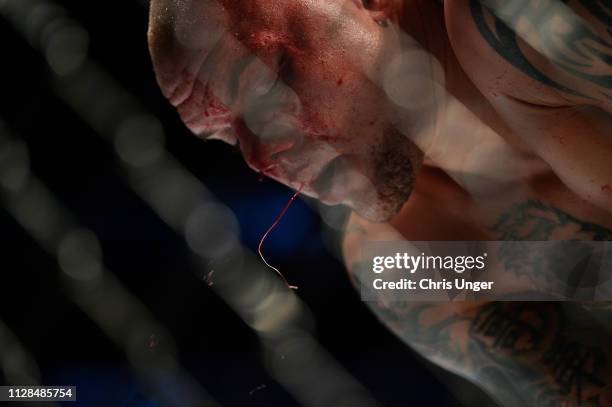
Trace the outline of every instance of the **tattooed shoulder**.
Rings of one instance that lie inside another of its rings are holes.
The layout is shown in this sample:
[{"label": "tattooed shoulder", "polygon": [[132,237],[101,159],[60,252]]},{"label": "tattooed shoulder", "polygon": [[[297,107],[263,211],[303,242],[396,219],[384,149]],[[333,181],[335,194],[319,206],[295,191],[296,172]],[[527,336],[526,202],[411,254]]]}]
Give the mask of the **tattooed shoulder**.
[{"label": "tattooed shoulder", "polygon": [[[612,98],[612,8],[608,1],[588,0],[470,0],[470,10],[472,18],[480,34],[494,51],[522,73],[539,82],[566,94],[601,102],[608,106]],[[534,53],[525,51],[526,44],[536,51],[555,67],[554,71],[547,69],[548,64],[542,64],[535,60]]]}]

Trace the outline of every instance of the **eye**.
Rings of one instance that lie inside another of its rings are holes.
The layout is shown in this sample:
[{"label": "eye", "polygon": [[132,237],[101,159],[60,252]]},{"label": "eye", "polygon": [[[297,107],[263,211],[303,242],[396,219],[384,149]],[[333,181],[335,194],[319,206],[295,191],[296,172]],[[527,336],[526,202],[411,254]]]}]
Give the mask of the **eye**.
[{"label": "eye", "polygon": [[384,9],[388,6],[388,0],[362,0],[363,7],[368,10],[373,11],[380,11]]},{"label": "eye", "polygon": [[283,81],[285,83],[291,82],[293,79],[293,61],[291,57],[287,52],[283,52],[280,56],[278,64],[278,79]]}]

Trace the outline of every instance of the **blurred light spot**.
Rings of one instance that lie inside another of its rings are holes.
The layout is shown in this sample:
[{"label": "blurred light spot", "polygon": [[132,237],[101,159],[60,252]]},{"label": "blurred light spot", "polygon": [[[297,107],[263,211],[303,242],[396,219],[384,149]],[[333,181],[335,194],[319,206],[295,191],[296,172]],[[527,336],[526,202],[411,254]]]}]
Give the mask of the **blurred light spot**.
[{"label": "blurred light spot", "polygon": [[318,201],[317,204],[317,208],[322,219],[329,227],[337,231],[343,230],[346,224],[348,211],[347,211],[346,207],[338,205],[334,206],[326,205]]},{"label": "blurred light spot", "polygon": [[70,25],[59,28],[54,32],[46,43],[45,54],[50,67],[60,76],[68,75],[76,70],[83,64],[87,57],[89,42],[89,36],[86,30],[76,26]]},{"label": "blurred light spot", "polygon": [[[462,168],[453,171],[469,191],[476,197],[485,198],[493,202],[502,196],[506,196],[514,187],[514,193],[528,194],[527,190],[519,191],[524,188],[522,180],[527,178],[533,169],[523,163],[517,153],[506,146],[495,142],[475,143],[462,162]],[[520,199],[517,195],[516,199]]]},{"label": "blurred light spot", "polygon": [[295,295],[287,290],[278,290],[266,296],[262,300],[253,311],[255,317],[252,326],[255,330],[269,334],[280,331],[285,328],[296,319],[300,312],[300,306]]},{"label": "blurred light spot", "polygon": [[5,0],[3,3],[3,7],[13,14],[14,17],[21,17],[30,9],[35,5],[36,1],[32,0]]},{"label": "blurred light spot", "polygon": [[193,251],[203,257],[208,258],[218,258],[222,257],[231,251],[238,243],[238,231],[239,229],[237,219],[229,209],[223,205],[215,203],[206,203],[198,208],[189,216],[185,225],[185,236],[188,244]]},{"label": "blurred light spot", "polygon": [[[266,268],[260,268],[263,272],[254,273],[252,278],[248,278],[240,289],[236,294],[241,294],[237,297],[237,301],[243,309],[248,310],[249,314],[253,315],[257,315],[257,310],[261,308],[262,304],[276,295],[275,291],[281,289],[272,278],[276,278],[276,276]],[[256,270],[250,270],[252,273]]]},{"label": "blurred light spot", "polygon": [[163,157],[165,152],[164,141],[164,131],[162,126],[158,119],[150,115],[140,115],[131,117],[123,121],[119,126],[114,143],[117,153],[125,163],[134,167],[142,167],[151,165],[158,161]]},{"label": "blurred light spot", "polygon": [[428,52],[421,50],[411,50],[398,54],[385,68],[383,79],[383,88],[390,99],[399,106],[408,109],[420,109],[433,107],[436,102],[442,99],[445,94],[444,87],[444,74],[440,63]]},{"label": "blurred light spot", "polygon": [[86,311],[115,341],[119,342],[126,334],[125,330],[134,320],[134,302],[126,296],[123,288],[115,284],[112,276],[103,274],[99,284],[95,286],[95,290],[82,290],[78,293],[77,301],[88,311]]},{"label": "blurred light spot", "polygon": [[167,224],[180,233],[184,233],[185,223],[188,216],[201,205],[211,199],[209,192],[200,182],[197,178],[187,171],[172,157],[168,154],[153,171],[149,167],[147,177],[134,179],[133,186],[141,196]]},{"label": "blurred light spot", "polygon": [[273,142],[283,138],[296,137],[296,127],[294,118],[298,116],[302,110],[301,101],[293,89],[283,83],[279,75],[263,63],[259,58],[249,64],[242,76],[249,78],[248,86],[241,90],[243,96],[242,105],[244,122],[251,132],[257,136],[262,143]]},{"label": "blurred light spot", "polygon": [[65,233],[65,227],[69,217],[62,210],[47,189],[36,181],[30,179],[23,191],[19,193],[11,204],[10,210],[18,221],[46,250],[52,253],[56,252],[58,239]]},{"label": "blurred light spot", "polygon": [[45,27],[52,21],[57,21],[64,17],[63,11],[58,7],[54,5],[45,3],[41,3],[32,7],[32,8],[24,22],[24,31],[31,44],[35,44],[36,46],[44,39],[39,37],[43,27]]},{"label": "blurred light spot", "polygon": [[39,376],[38,369],[34,362],[26,355],[21,347],[13,344],[4,349],[2,361],[2,370],[8,382],[21,385],[32,385],[38,382],[37,376]]},{"label": "blurred light spot", "polygon": [[97,237],[90,231],[86,229],[77,229],[72,231],[60,242],[58,250],[58,261],[62,270],[68,275],[76,280],[85,281],[90,281],[100,276],[102,272],[101,255],[101,248]]},{"label": "blurred light spot", "polygon": [[277,83],[278,78],[278,74],[267,65],[259,58],[255,58],[245,69],[243,74],[241,76],[249,78],[248,85],[241,87],[243,98],[249,104],[255,103],[270,92],[276,85],[282,86],[282,83]]},{"label": "blurred light spot", "polygon": [[0,144],[0,185],[7,189],[14,191],[18,191],[24,186],[28,179],[30,174],[29,165],[29,156],[27,148],[23,141],[12,141]]},{"label": "blurred light spot", "polygon": [[206,284],[217,292],[222,293],[224,297],[226,296],[234,298],[237,290],[236,287],[242,287],[250,285],[251,280],[258,278],[251,271],[261,267],[259,259],[255,259],[255,256],[248,252],[240,245],[236,245],[220,259],[214,263],[220,267],[214,270],[209,270],[203,273],[203,279]]}]

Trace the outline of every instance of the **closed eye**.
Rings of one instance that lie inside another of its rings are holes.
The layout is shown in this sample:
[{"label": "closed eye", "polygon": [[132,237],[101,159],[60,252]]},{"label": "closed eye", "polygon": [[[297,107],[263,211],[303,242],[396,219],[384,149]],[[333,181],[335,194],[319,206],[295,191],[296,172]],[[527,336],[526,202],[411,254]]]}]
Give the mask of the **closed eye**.
[{"label": "closed eye", "polygon": [[291,56],[287,52],[283,52],[279,58],[278,67],[278,74],[277,81],[282,80],[286,84],[290,83],[293,79],[293,62]]}]

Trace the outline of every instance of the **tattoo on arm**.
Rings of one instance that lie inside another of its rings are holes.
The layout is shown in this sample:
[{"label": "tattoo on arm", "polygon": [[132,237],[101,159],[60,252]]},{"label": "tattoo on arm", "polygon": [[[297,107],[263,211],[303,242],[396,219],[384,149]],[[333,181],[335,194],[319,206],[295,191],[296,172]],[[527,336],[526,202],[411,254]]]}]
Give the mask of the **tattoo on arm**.
[{"label": "tattoo on arm", "polygon": [[[512,208],[501,216],[497,224],[491,228],[497,239],[513,243],[502,243],[497,253],[497,259],[503,265],[504,269],[518,277],[527,277],[538,290],[574,299],[592,300],[597,295],[612,295],[607,291],[612,290],[612,258],[611,245],[595,244],[591,241],[605,241],[612,240],[612,231],[599,225],[579,219],[559,209],[536,200],[530,200]],[[529,241],[555,241],[543,250],[535,247]]]},{"label": "tattoo on arm", "polygon": [[452,369],[477,383],[490,393],[501,405],[510,406],[556,407],[560,406],[587,407],[609,407],[609,398],[612,394],[610,385],[609,344],[611,338],[600,333],[593,334],[592,330],[600,327],[583,321],[576,325],[558,303],[515,303],[509,302],[491,303],[471,308],[457,307],[453,310],[448,304],[394,302],[384,306],[379,304],[373,308],[381,320],[390,326],[399,337],[429,359]]},{"label": "tattoo on arm", "polygon": [[[401,339],[429,360],[471,380],[491,394],[501,405],[509,407],[612,407],[612,348],[612,331],[609,319],[596,318],[592,310],[575,303],[514,302],[464,303],[424,303],[404,301],[400,298],[380,295],[377,302],[368,303],[379,319]],[[514,207],[503,215],[493,228],[501,239],[518,240],[549,240],[560,237],[581,240],[612,240],[612,231],[601,226],[581,220],[559,209],[537,201],[532,200]],[[360,262],[351,266],[351,276],[358,281]],[[608,312],[609,305],[593,304],[597,308],[603,308],[602,313]],[[540,278],[549,278],[555,270],[551,262],[548,274]],[[363,228],[355,228],[352,233],[365,234]],[[513,254],[507,253],[509,262]],[[533,253],[529,256],[536,256],[542,253]]]},{"label": "tattoo on arm", "polygon": [[[487,43],[505,60],[531,78],[565,93],[608,102],[612,101],[612,8],[607,0],[470,0],[471,14],[478,30]],[[531,59],[522,47],[521,38],[532,46],[542,52],[544,56],[565,74],[589,83],[590,90],[570,85],[559,79],[555,79],[538,67],[536,62]],[[517,35],[518,27],[528,27],[530,34],[528,39]]]},{"label": "tattoo on arm", "polygon": [[499,240],[517,241],[521,240],[530,241],[545,241],[555,239],[564,239],[598,241],[605,241],[612,240],[612,231],[599,225],[581,220],[556,207],[531,199],[526,202],[515,206],[501,216],[497,224],[492,228]]},{"label": "tattoo on arm", "polygon": [[[510,377],[515,384],[515,389],[531,395],[527,405],[542,406],[605,406],[605,397],[610,394],[606,387],[610,377],[610,368],[607,358],[606,346],[610,339],[601,333],[599,326],[588,321],[577,322],[569,317],[570,313],[563,310],[560,304],[548,303],[492,303],[483,307],[474,319],[470,329],[470,336],[488,356],[488,360],[498,368],[507,370],[505,376]],[[603,340],[597,339],[598,334]]]},{"label": "tattoo on arm", "polygon": [[568,395],[574,393],[578,402],[584,401],[584,390],[590,386],[597,388],[604,388],[606,383],[602,373],[607,365],[605,352],[601,348],[585,345],[579,342],[573,340],[557,339],[543,355],[542,360],[544,366],[550,368],[554,382],[559,386],[559,393],[563,395]]}]

